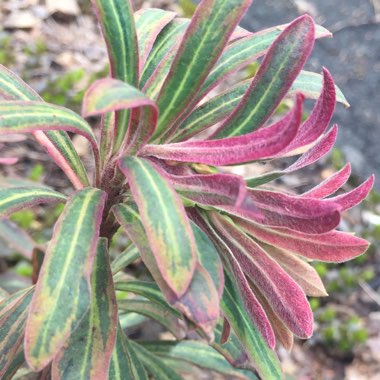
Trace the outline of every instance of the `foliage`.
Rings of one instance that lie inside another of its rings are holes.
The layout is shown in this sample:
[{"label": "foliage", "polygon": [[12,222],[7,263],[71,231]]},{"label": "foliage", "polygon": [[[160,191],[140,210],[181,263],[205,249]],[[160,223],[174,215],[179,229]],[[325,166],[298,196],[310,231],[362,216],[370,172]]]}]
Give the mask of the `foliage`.
[{"label": "foliage", "polygon": [[[190,22],[172,13],[156,9],[142,10],[133,15],[131,5],[125,0],[93,0],[110,58],[110,77],[94,82],[84,96],[81,116],[65,108],[47,103],[20,79],[2,66],[0,70],[0,134],[31,133],[68,177],[75,190],[67,196],[45,186],[33,185],[15,186],[11,180],[0,189],[1,229],[14,230],[6,218],[12,214],[40,204],[65,204],[48,245],[23,250],[32,264],[35,286],[4,297],[0,305],[0,377],[9,379],[25,361],[31,370],[51,374],[54,379],[143,379],[153,376],[158,379],[178,379],[193,366],[209,369],[242,379],[255,379],[254,371],[267,380],[281,378],[281,371],[274,349],[277,342],[290,349],[295,335],[306,339],[312,335],[313,315],[306,296],[326,296],[325,288],[309,261],[342,262],[363,254],[369,245],[364,239],[336,230],[342,212],[354,206],[366,197],[373,184],[373,176],[351,192],[329,197],[341,188],[351,174],[349,164],[316,187],[300,195],[281,193],[262,186],[277,178],[314,163],[330,151],[337,137],[337,126],[328,128],[337,100],[348,105],[326,68],[321,75],[302,71],[316,38],[328,36],[329,32],[315,25],[310,16],[302,16],[291,23],[252,34],[237,26],[251,0],[202,0]],[[155,319],[176,337],[177,341],[140,342],[129,339],[124,329],[147,318]],[[297,155],[301,156],[287,168],[247,178],[228,173],[224,167]],[[216,96],[210,92],[234,73],[259,59],[263,59],[254,77],[240,82]],[[67,132],[83,135],[93,148],[93,167],[86,170]],[[151,275],[149,281],[129,277],[122,270],[140,257]],[[113,260],[107,250],[120,227],[129,238],[126,249]],[[309,117],[302,121],[304,97],[317,100]],[[285,98],[294,100],[293,105],[284,117],[274,113]],[[101,116],[99,139],[85,118]],[[60,83],[65,90],[75,76]]]}]

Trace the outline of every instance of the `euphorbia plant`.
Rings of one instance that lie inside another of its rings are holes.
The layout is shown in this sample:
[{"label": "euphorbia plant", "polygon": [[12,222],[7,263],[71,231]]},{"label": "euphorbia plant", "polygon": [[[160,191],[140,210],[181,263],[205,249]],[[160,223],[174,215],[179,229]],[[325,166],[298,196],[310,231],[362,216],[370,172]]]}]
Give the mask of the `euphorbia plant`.
[{"label": "euphorbia plant", "polygon": [[[291,23],[252,34],[237,26],[251,0],[202,0],[190,22],[173,13],[156,9],[141,10],[134,15],[128,0],[94,0],[94,7],[102,28],[110,60],[110,77],[94,83],[84,96],[82,117],[69,110],[46,103],[20,79],[3,67],[0,71],[0,134],[32,133],[70,180],[74,189],[68,196],[46,187],[15,187],[11,185],[0,189],[0,213],[4,218],[16,211],[39,204],[59,202],[65,204],[45,251],[40,247],[34,251],[35,285],[4,298],[0,305],[0,378],[9,380],[25,361],[30,369],[58,379],[177,379],[193,365],[244,379],[255,379],[254,371],[264,378],[280,378],[281,374],[274,350],[277,342],[290,350],[294,335],[303,338],[311,337],[313,318],[306,296],[325,296],[327,291],[309,261],[343,262],[361,254],[367,249],[367,242],[353,235],[337,231],[341,212],[356,205],[368,194],[373,182],[372,177],[353,191],[330,197],[341,188],[351,174],[348,166],[300,196],[271,189],[270,181],[312,164],[329,152],[337,137],[337,126],[329,127],[336,101],[346,102],[325,68],[322,75],[301,71],[317,38],[329,36],[329,32],[315,24],[309,16],[302,16]],[[126,328],[140,320],[136,314],[156,320],[175,336],[175,341],[134,341],[125,334]],[[297,155],[301,156],[285,169],[247,178],[227,172],[224,167]],[[240,82],[217,95],[212,95],[213,89],[246,65],[263,58],[254,78]],[[87,138],[93,150],[93,179],[86,171],[67,133],[77,133]],[[129,247],[112,261],[108,252],[111,240],[120,227],[129,239]],[[152,279],[143,281],[121,270],[140,257]],[[293,105],[285,116],[272,115],[284,98],[293,99]],[[317,100],[307,120],[302,121],[304,97]],[[101,129],[98,137],[85,118],[101,115]],[[115,289],[130,296],[116,301]],[[43,256],[43,264],[39,267],[37,258]]]}]

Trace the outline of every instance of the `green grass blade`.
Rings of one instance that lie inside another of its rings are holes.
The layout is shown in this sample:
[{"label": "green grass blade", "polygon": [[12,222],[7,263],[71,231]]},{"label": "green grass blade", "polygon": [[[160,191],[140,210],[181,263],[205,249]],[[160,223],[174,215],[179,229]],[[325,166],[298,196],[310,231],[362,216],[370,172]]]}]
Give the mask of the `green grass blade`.
[{"label": "green grass blade", "polygon": [[176,193],[167,180],[159,174],[149,162],[143,159],[131,157],[125,157],[119,161],[120,168],[128,180],[133,197],[138,207],[143,225],[158,267],[164,279],[174,293],[179,297],[183,295],[188,288],[194,273],[196,262],[196,249],[194,237],[184,207]]},{"label": "green grass blade", "polygon": [[[95,6],[98,19],[102,29],[104,38],[107,46],[110,63],[111,76],[135,87],[138,87],[139,62],[138,45],[132,6],[129,0],[92,0]],[[117,112],[116,119],[116,134],[114,144],[114,153],[118,150],[122,144],[129,123],[130,113],[126,111]]]},{"label": "green grass blade", "polygon": [[0,216],[8,215],[12,213],[38,204],[45,203],[66,203],[67,197],[62,194],[55,191],[44,188],[30,188],[24,187],[26,188],[12,188],[0,189]]},{"label": "green grass blade", "polygon": [[239,21],[251,2],[250,0],[205,0],[199,6],[186,32],[157,101],[160,112],[159,124],[154,137],[156,138],[162,135],[180,115],[184,113],[218,59]]},{"label": "green grass blade", "polygon": [[95,254],[101,219],[105,201],[105,194],[97,189],[87,188],[75,193],[68,201],[63,212],[55,226],[53,237],[48,246],[32,302],[26,329],[25,352],[27,362],[30,367],[38,371],[45,367],[56,355],[68,339],[90,307],[90,276]]},{"label": "green grass blade", "polygon": [[116,340],[117,311],[116,300],[109,260],[107,248],[107,240],[103,238],[99,240],[91,280],[91,303],[90,308],[75,331],[71,336],[63,349],[53,361],[52,371],[54,379],[67,380],[74,379],[78,380],[99,379],[106,379],[108,375],[109,367]]}]

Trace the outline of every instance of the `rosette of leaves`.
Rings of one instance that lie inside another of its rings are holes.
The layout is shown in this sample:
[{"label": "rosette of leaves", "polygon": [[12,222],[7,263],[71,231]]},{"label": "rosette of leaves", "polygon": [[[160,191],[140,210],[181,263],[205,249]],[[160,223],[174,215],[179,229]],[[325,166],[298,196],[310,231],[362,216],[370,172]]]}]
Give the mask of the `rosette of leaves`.
[{"label": "rosette of leaves", "polygon": [[[28,368],[56,379],[181,379],[182,374],[198,367],[223,373],[232,378],[253,379],[255,370],[263,379],[282,378],[274,349],[277,342],[290,350],[294,335],[305,339],[312,335],[313,317],[306,296],[325,296],[326,292],[310,261],[343,262],[364,253],[368,246],[366,240],[337,230],[341,213],[359,203],[369,192],[373,183],[372,177],[352,191],[333,196],[345,183],[351,173],[349,165],[300,196],[270,189],[270,181],[312,164],[329,152],[337,137],[337,126],[328,127],[337,101],[347,103],[325,68],[321,75],[302,70],[317,38],[329,36],[329,32],[315,24],[309,16],[302,16],[291,23],[252,34],[237,26],[251,0],[202,0],[191,21],[181,18],[174,13],[155,9],[145,9],[134,14],[128,0],[93,0],[108,50],[111,76],[94,83],[84,95],[82,117],[67,109],[46,103],[19,78],[3,67],[0,71],[0,134],[31,133],[66,174],[75,190],[67,196],[46,187],[7,187],[0,189],[0,212],[3,218],[15,211],[43,203],[65,203],[64,210],[58,219],[45,252],[38,251],[34,286],[3,298],[0,304],[0,377],[7,380],[26,362]],[[143,318],[154,318],[176,337],[176,341],[134,341],[125,334],[125,328]],[[225,167],[282,158],[298,156],[288,168],[247,178],[227,172]],[[70,139],[68,132],[82,135],[91,143],[94,167],[87,172]],[[257,59],[261,63],[255,76],[247,80],[236,79],[235,85],[215,95],[214,88]],[[129,239],[130,247],[111,262],[108,250],[112,238],[121,228]],[[150,274],[151,282],[125,276],[121,270],[140,257]],[[285,116],[272,116],[285,97],[294,104]],[[304,98],[316,99],[314,107],[304,122],[302,116]],[[98,137],[85,117],[101,116],[101,126]],[[128,298],[116,301],[115,289],[128,293]]]}]

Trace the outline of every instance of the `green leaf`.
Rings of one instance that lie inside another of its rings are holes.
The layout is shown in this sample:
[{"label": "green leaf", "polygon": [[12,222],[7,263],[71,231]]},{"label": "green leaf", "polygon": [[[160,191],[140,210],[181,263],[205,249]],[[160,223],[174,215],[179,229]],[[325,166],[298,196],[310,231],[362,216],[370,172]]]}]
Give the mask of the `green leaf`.
[{"label": "green leaf", "polygon": [[[289,94],[294,94],[298,92],[302,92],[306,98],[314,99],[318,99],[322,90],[323,86],[323,76],[320,74],[312,72],[302,70],[294,82],[289,91]],[[339,87],[335,85],[336,96],[336,100],[341,103],[347,108],[351,106],[350,105],[342,92]]]},{"label": "green leaf", "polygon": [[252,322],[250,317],[245,309],[239,292],[229,274],[225,271],[225,287],[221,305],[224,314],[240,341],[245,348],[251,360],[255,363],[255,367],[260,375],[266,379],[282,379],[281,368],[274,352],[270,350],[267,344],[255,326]]},{"label": "green leaf", "polygon": [[2,376],[2,380],[9,380],[14,379],[15,374],[18,370],[25,362],[24,351],[22,347],[21,347],[14,357],[10,364],[8,365],[7,369]]},{"label": "green leaf", "polygon": [[181,339],[185,338],[187,329],[185,323],[178,314],[178,312],[172,309],[162,305],[148,301],[135,299],[126,299],[118,301],[119,310],[128,312],[132,312],[140,314],[155,320],[163,326],[174,335],[177,339]]},{"label": "green leaf", "polygon": [[149,374],[157,380],[183,380],[183,378],[179,375],[171,368],[165,364],[163,360],[162,360],[157,356],[153,354],[140,345],[130,340],[130,342],[137,355],[147,370]]},{"label": "green leaf", "polygon": [[109,373],[109,380],[148,380],[148,377],[144,367],[132,347],[131,343],[125,336],[120,326],[118,324],[116,345],[114,349],[111,361]]},{"label": "green leaf", "polygon": [[186,32],[170,70],[157,101],[160,112],[159,124],[154,137],[160,137],[180,115],[184,113],[221,54],[231,35],[251,1],[247,0],[209,0],[200,4]]},{"label": "green leaf", "polygon": [[134,246],[130,246],[124,251],[118,255],[116,259],[111,263],[112,272],[114,275],[132,263],[140,257],[140,255],[138,249]]},{"label": "green leaf", "polygon": [[73,379],[82,380],[107,378],[112,354],[116,341],[117,310],[115,294],[107,249],[107,239],[102,238],[99,241],[91,279],[91,301],[90,308],[62,350],[54,359],[52,369],[54,379],[64,379],[68,380]]},{"label": "green leaf", "polygon": [[315,28],[313,20],[310,16],[305,15],[295,20],[278,36],[269,49],[256,75],[244,97],[235,110],[230,116],[219,128],[212,137],[220,138],[243,135],[253,131],[259,128],[268,120],[290,88],[292,84],[299,74],[311,51],[314,43],[315,35]]},{"label": "green leaf", "polygon": [[4,218],[0,218],[0,242],[14,251],[21,254],[26,258],[30,260],[32,256],[33,249],[36,245],[32,238],[23,230],[17,225],[11,221]]},{"label": "green leaf", "polygon": [[[145,66],[141,74],[140,83],[140,88],[145,88],[146,83],[158,66],[161,61],[166,57],[168,53],[173,47],[179,39],[183,34],[189,24],[190,20],[185,19],[181,18],[177,18],[168,24],[161,32],[158,36],[146,61]],[[147,93],[146,91],[143,92]]]},{"label": "green leaf", "polygon": [[30,288],[19,292],[9,297],[1,303],[0,316],[0,377],[1,379],[14,360],[22,346],[24,336],[25,324],[29,306],[33,292],[33,288]]},{"label": "green leaf", "polygon": [[176,369],[181,370],[182,364],[180,363],[189,363],[198,367],[214,371],[229,377],[243,380],[254,379],[258,379],[249,371],[236,369],[226,361],[224,357],[211,347],[204,343],[197,341],[186,340],[181,342],[169,341],[145,342],[140,342],[143,347],[164,360],[168,365],[177,363]]},{"label": "green leaf", "polygon": [[[97,16],[102,29],[104,38],[107,46],[110,63],[111,75],[114,78],[130,84],[135,87],[138,87],[139,64],[139,58],[135,25],[132,6],[129,0],[93,0],[97,11]],[[129,112],[123,111],[116,114],[116,128],[117,132],[115,141],[114,152],[116,152],[122,144],[129,122],[130,117]]]},{"label": "green leaf", "polygon": [[[47,131],[46,135],[42,132],[35,132],[34,135],[37,140],[51,155],[57,164],[65,173],[77,188],[89,185],[89,181],[84,167],[67,133],[62,131]],[[0,98],[7,100],[39,101],[43,99],[30,87],[18,77],[0,64]]]},{"label": "green leaf", "polygon": [[63,212],[55,226],[53,237],[48,246],[32,302],[31,309],[27,323],[25,346],[25,355],[29,366],[37,371],[42,369],[52,360],[67,341],[71,334],[78,326],[90,306],[90,276],[96,249],[101,219],[105,201],[105,194],[97,189],[87,188],[75,193],[68,201]]},{"label": "green leaf", "polygon": [[50,190],[45,188],[40,188],[35,187],[31,188],[12,188],[0,189],[0,215],[4,216],[23,209],[42,203],[55,203],[59,202],[63,203],[67,201],[67,197],[55,191]]},{"label": "green leaf", "polygon": [[126,157],[119,161],[120,168],[128,180],[133,197],[138,207],[143,225],[158,267],[164,279],[174,293],[180,297],[186,292],[193,277],[196,263],[196,249],[194,237],[184,208],[178,196],[167,180],[159,174],[149,162],[143,159],[131,157]]},{"label": "green leaf", "polygon": [[[126,109],[133,109],[132,116],[132,122],[126,133],[124,144],[124,150],[131,154],[135,153],[147,142],[154,132],[156,127],[158,116],[158,110],[154,102],[145,96],[142,92],[130,85],[121,81],[110,78],[106,78],[95,82],[86,93],[83,102],[83,115],[86,116],[102,115],[106,113]],[[138,114],[138,121],[134,116]]]},{"label": "green leaf", "polygon": [[0,112],[1,116],[0,123],[0,135],[13,134],[19,134],[32,133],[38,131],[64,130],[80,134],[89,140],[96,155],[98,154],[98,150],[95,136],[91,128],[87,122],[74,112],[68,109],[43,102],[32,101],[28,102],[22,101],[11,101],[3,102],[0,102]]}]

